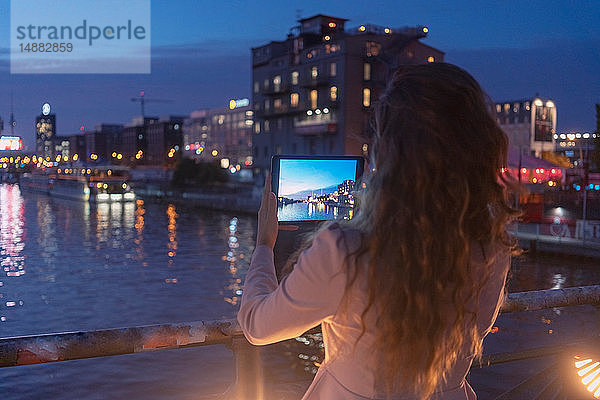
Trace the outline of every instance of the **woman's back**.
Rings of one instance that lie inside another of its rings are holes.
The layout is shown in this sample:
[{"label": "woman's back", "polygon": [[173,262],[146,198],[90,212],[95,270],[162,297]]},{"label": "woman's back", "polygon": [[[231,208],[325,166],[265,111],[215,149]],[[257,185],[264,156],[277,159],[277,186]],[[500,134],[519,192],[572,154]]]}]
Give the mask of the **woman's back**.
[{"label": "woman's back", "polygon": [[[368,265],[366,257],[359,261],[357,275],[352,286],[345,291],[348,282],[354,272],[354,268],[346,264],[347,256],[359,247],[361,235],[355,230],[344,230],[336,224],[321,232],[314,238],[313,245],[300,255],[294,269],[268,297],[261,296],[259,292],[253,290],[254,282],[274,273],[274,267],[269,260],[270,250],[263,247],[257,248],[247,280],[238,317],[248,339],[255,344],[266,344],[300,335],[312,321],[322,321],[322,329],[325,348],[325,359],[304,399],[357,398],[385,398],[385,388],[377,386],[377,376],[380,363],[374,351],[377,340],[377,309],[371,308],[364,317],[364,333],[362,311],[366,308],[368,301]],[[509,259],[507,252],[499,249],[487,249],[485,257],[479,247],[474,245],[475,251],[472,258],[473,272],[476,276],[490,276],[481,291],[477,323],[483,337],[495,319],[502,300]],[[440,399],[473,399],[474,394],[464,379],[473,359],[473,355],[468,353],[471,344],[466,342],[465,349],[458,361],[448,373],[447,382],[436,389]],[[391,399],[414,399],[413,394],[394,393]],[[452,318],[452,309],[448,306],[448,317]],[[488,262],[492,257],[494,262]]]},{"label": "woman's back", "polygon": [[507,173],[507,137],[498,126],[480,85],[466,72],[450,64],[432,63],[399,67],[375,108],[375,125],[370,142],[372,168],[355,195],[359,208],[353,219],[319,230],[309,248],[302,253],[290,275],[278,287],[272,264],[272,250],[277,235],[276,200],[267,181],[259,218],[257,245],[245,286],[240,313],[240,322],[248,338],[260,345],[295,336],[323,322],[326,358],[306,398],[329,398],[318,393],[326,389],[350,390],[357,396],[370,398],[401,393],[406,398],[467,398],[474,396],[463,380],[473,357],[481,353],[483,337],[496,316],[509,263],[509,254],[513,242],[506,232],[506,225],[519,213],[509,205],[506,188],[512,185]]}]

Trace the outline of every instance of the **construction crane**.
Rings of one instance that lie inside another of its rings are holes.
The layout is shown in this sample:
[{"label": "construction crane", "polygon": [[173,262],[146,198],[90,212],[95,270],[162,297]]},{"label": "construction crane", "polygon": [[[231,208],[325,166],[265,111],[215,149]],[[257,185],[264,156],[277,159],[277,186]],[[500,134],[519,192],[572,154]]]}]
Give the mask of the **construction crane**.
[{"label": "construction crane", "polygon": [[139,102],[141,105],[141,113],[142,119],[145,125],[145,103],[147,102],[162,103],[167,103],[172,102],[171,100],[159,99],[149,99],[145,97],[145,91],[141,90],[138,97],[131,98],[132,103],[133,102]]}]

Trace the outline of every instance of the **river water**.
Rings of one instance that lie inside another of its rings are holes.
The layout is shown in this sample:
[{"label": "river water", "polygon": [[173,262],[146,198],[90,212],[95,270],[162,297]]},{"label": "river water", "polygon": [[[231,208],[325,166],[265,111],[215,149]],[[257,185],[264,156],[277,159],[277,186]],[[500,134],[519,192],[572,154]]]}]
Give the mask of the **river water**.
[{"label": "river water", "polygon": [[[167,204],[149,204],[142,201],[126,204],[96,205],[53,198],[20,190],[19,185],[0,185],[0,337],[225,318],[234,318],[239,304],[243,278],[253,249],[256,225],[255,217],[233,213],[211,212]],[[209,399],[225,391],[233,380],[233,360],[231,351],[223,346],[205,347],[0,369],[0,399]],[[486,352],[493,352],[572,340],[595,333],[597,318],[593,307],[582,307],[503,315],[497,321],[498,330],[486,339]],[[509,285],[509,291],[543,289],[600,283],[600,273],[597,262],[548,257],[520,257],[514,260]],[[319,355],[306,350],[311,337],[286,344],[270,355],[270,365],[283,366],[271,375],[286,375],[285,380],[309,378],[314,371],[313,362]]]}]

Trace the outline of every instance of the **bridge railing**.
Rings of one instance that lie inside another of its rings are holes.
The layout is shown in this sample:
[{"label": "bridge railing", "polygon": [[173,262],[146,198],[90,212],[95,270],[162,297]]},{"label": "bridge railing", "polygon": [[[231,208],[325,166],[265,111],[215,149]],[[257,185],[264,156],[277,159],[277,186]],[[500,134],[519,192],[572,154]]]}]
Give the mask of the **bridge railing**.
[{"label": "bridge railing", "polygon": [[[0,339],[0,367],[9,367],[108,356],[139,353],[149,351],[221,344],[226,344],[233,350],[236,367],[236,387],[244,387],[244,397],[251,398],[251,387],[257,386],[257,377],[255,368],[246,368],[245,365],[254,365],[253,347],[246,341],[236,319],[141,326],[89,331],[80,331],[4,338]],[[502,313],[538,310],[579,305],[600,305],[600,285],[514,293],[508,294],[501,308]],[[564,345],[533,348],[522,351],[484,355],[480,363],[474,367],[521,360],[555,354],[564,349]]]}]

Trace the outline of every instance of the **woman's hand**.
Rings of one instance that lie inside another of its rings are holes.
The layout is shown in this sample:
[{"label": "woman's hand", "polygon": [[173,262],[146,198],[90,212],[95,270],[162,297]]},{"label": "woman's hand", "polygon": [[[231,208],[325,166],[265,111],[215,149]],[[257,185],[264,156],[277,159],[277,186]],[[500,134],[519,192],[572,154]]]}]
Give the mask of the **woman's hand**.
[{"label": "woman's hand", "polygon": [[277,207],[277,198],[271,190],[271,176],[269,172],[266,176],[263,196],[260,208],[258,212],[258,219],[257,238],[256,245],[266,245],[273,249],[277,238],[278,230]]}]

